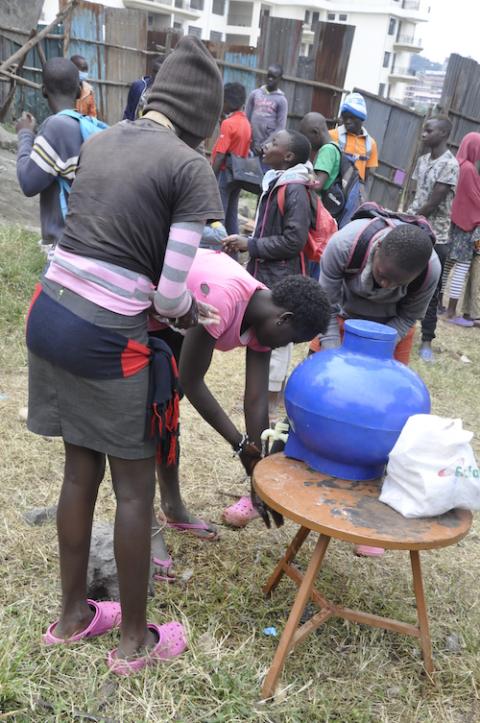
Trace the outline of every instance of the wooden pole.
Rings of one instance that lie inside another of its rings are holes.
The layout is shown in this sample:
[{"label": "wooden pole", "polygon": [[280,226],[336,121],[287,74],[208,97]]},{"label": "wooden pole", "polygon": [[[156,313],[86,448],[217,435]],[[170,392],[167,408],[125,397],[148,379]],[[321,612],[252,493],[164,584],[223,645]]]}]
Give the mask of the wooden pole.
[{"label": "wooden pole", "polygon": [[[284,75],[283,80],[318,88],[326,89],[342,93],[347,92],[347,90],[342,88],[321,82],[300,78],[294,76]],[[264,69],[254,68],[236,63],[232,63],[215,58],[217,65],[250,73],[266,75],[268,71]]]},{"label": "wooden pole", "polygon": [[[17,83],[17,78],[10,78],[10,89],[0,110],[0,122],[3,122],[7,114],[11,104],[15,96],[16,87]],[[27,56],[25,54],[22,59],[19,63],[14,74],[18,76],[23,66]],[[33,29],[30,34],[29,39],[33,37],[37,33]]]},{"label": "wooden pole", "polygon": [[[13,27],[2,25],[0,23],[0,32],[6,32],[17,35],[22,35],[26,37],[30,37],[30,32],[20,28]],[[45,37],[48,39],[63,39],[63,34],[58,35],[49,33]]]},{"label": "wooden pole", "polygon": [[[119,87],[130,87],[132,81],[115,81],[103,79],[99,79],[89,78],[89,83],[96,85],[107,85]],[[42,74],[42,69],[29,66],[25,66],[24,70],[37,74]],[[0,72],[6,74],[5,70]],[[37,84],[34,85],[37,87]],[[12,73],[9,74],[12,75]]]},{"label": "wooden pole", "polygon": [[[96,45],[100,45],[108,48],[112,48],[149,56],[157,56],[159,51],[153,50],[146,50],[97,40],[86,38],[76,37],[71,39],[82,43]],[[0,25],[0,34],[7,33],[27,36],[30,34],[23,30],[17,28]],[[48,33],[44,39],[61,41],[65,39],[65,33],[57,34]]]},{"label": "wooden pole", "polygon": [[[16,75],[16,74],[6,70],[0,70],[0,75],[5,77],[5,79],[10,78],[8,79],[13,79],[18,83],[37,90],[41,89],[41,84],[36,83],[20,76]],[[1,77],[0,80],[4,80]]]},{"label": "wooden pole", "polygon": [[58,13],[54,20],[47,26],[24,44],[21,48],[3,62],[0,64],[0,72],[6,70],[27,55],[30,50],[34,47],[49,33],[51,29],[64,20],[65,17],[70,13],[76,2],[76,0],[70,0],[70,1],[64,10]]},{"label": "wooden pole", "polygon": [[[43,44],[40,42],[37,47],[37,50],[42,68],[42,72],[45,67],[47,60],[43,47]],[[17,71],[18,73],[18,68]]]}]

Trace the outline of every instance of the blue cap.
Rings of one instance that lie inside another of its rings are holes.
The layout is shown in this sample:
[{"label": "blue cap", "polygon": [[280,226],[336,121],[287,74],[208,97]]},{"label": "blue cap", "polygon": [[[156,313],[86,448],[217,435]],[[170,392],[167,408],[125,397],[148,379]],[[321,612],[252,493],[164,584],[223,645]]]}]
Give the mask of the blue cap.
[{"label": "blue cap", "polygon": [[365,101],[363,97],[360,93],[355,92],[347,95],[340,109],[340,113],[346,112],[350,113],[364,121],[367,117],[367,110]]}]

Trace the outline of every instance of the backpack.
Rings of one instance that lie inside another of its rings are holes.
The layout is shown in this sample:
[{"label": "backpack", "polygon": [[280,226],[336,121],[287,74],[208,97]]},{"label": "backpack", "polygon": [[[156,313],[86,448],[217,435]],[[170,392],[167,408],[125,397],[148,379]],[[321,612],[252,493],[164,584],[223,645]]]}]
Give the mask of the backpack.
[{"label": "backpack", "polygon": [[298,184],[304,185],[309,196],[312,213],[313,222],[310,227],[307,240],[301,255],[302,259],[302,267],[304,267],[304,259],[318,263],[328,242],[331,237],[337,230],[337,226],[336,222],[325,208],[315,190],[316,185],[315,182],[291,181],[292,182],[280,186],[277,195],[277,204],[281,215],[284,217],[286,188],[287,185]]},{"label": "backpack", "polygon": [[338,228],[342,228],[347,223],[351,220],[351,217],[361,203],[361,182],[359,174],[352,159],[348,155],[343,152],[338,144],[332,141],[331,143],[338,151],[340,155],[340,166],[338,176],[331,185],[328,190],[321,190],[320,195],[324,206],[337,222]]},{"label": "backpack", "polygon": [[[85,116],[72,109],[64,109],[55,115],[64,115],[78,120],[80,127],[81,138],[83,143],[93,135],[110,127],[103,122],[91,116]],[[59,196],[61,211],[64,220],[66,216],[68,208],[67,198],[70,193],[71,186],[65,178],[57,175],[57,181],[60,188]]]},{"label": "backpack", "polygon": [[[381,232],[389,228],[395,228],[397,222],[411,224],[425,231],[429,236],[433,246],[436,240],[435,235],[428,221],[423,217],[388,210],[373,202],[366,202],[360,206],[351,220],[370,219],[370,221],[361,232],[355,241],[345,268],[345,273],[356,274],[361,273],[367,261],[371,245]],[[425,268],[407,287],[407,293],[414,293],[422,288],[429,274],[430,260]]]}]

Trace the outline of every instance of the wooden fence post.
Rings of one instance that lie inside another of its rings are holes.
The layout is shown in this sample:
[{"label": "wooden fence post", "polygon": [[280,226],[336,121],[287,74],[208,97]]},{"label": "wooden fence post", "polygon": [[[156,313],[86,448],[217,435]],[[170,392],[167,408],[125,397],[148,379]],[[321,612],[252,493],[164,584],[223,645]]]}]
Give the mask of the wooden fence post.
[{"label": "wooden fence post", "polygon": [[8,69],[27,55],[30,50],[34,47],[58,24],[70,13],[76,2],[76,0],[71,0],[63,11],[59,12],[54,20],[40,32],[36,33],[34,37],[30,38],[26,43],[0,65],[0,73]]}]

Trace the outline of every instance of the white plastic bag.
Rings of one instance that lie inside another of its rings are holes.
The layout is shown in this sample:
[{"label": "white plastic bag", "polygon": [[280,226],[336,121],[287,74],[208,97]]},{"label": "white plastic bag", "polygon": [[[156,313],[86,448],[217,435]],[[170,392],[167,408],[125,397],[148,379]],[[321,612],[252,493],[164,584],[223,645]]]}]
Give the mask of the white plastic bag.
[{"label": "white plastic bag", "polygon": [[453,508],[476,510],[480,509],[480,473],[470,443],[473,433],[463,429],[461,420],[421,414],[411,416],[407,421],[398,439],[389,456],[386,475],[379,500],[393,508],[406,517],[428,517],[442,514]]}]

